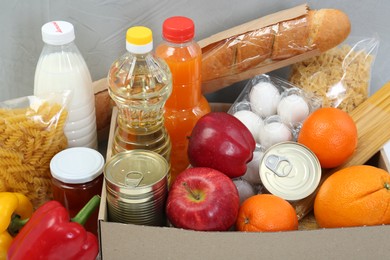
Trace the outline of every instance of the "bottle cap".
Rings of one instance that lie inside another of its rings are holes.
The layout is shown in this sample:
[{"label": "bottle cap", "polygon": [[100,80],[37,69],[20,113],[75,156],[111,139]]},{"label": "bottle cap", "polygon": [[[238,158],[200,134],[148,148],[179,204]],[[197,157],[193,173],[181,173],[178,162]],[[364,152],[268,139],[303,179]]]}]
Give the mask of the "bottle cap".
[{"label": "bottle cap", "polygon": [[53,45],[61,45],[66,44],[72,42],[75,38],[74,28],[72,24],[68,22],[64,21],[53,21],[47,23],[43,25],[41,29],[42,33],[42,38],[45,43]]},{"label": "bottle cap", "polygon": [[169,18],[164,21],[163,26],[163,36],[166,40],[177,43],[191,40],[194,36],[194,26],[195,28],[193,21],[189,18],[181,16],[175,16]]},{"label": "bottle cap", "polygon": [[141,54],[149,52],[153,49],[153,43],[152,32],[149,28],[142,26],[136,26],[128,29],[126,35],[126,49],[130,52],[138,54]]},{"label": "bottle cap", "polygon": [[51,175],[56,179],[62,182],[72,184],[80,184],[88,182],[93,180],[97,177],[102,174],[103,169],[104,165],[104,159],[102,155],[97,151],[93,149],[85,147],[72,147],[64,150],[58,153],[54,156],[50,162],[50,167]]}]

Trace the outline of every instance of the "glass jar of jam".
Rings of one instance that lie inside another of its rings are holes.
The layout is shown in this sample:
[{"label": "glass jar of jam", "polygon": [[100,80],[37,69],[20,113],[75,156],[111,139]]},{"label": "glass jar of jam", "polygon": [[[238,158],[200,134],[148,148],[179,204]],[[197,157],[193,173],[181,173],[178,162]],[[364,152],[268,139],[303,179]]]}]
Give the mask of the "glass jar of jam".
[{"label": "glass jar of jam", "polygon": [[[71,218],[75,216],[94,195],[100,195],[102,190],[104,159],[102,155],[97,151],[93,149],[85,147],[72,147],[64,150],[56,154],[52,159],[50,163],[50,169],[52,177],[52,181],[53,199],[59,201],[68,211]],[[89,231],[97,235],[97,224],[98,210],[95,210],[84,226]]]}]

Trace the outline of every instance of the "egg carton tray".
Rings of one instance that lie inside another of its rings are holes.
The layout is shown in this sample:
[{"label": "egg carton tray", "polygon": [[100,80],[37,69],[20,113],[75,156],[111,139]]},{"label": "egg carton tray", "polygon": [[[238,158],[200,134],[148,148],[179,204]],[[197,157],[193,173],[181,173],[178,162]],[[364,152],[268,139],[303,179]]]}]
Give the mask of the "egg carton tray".
[{"label": "egg carton tray", "polygon": [[251,132],[255,139],[257,144],[257,148],[264,151],[275,144],[286,141],[296,141],[303,122],[310,114],[321,106],[321,101],[312,93],[302,90],[302,89],[279,77],[263,74],[254,77],[247,83],[242,91],[228,111],[228,113],[237,117],[240,121],[244,123]]}]

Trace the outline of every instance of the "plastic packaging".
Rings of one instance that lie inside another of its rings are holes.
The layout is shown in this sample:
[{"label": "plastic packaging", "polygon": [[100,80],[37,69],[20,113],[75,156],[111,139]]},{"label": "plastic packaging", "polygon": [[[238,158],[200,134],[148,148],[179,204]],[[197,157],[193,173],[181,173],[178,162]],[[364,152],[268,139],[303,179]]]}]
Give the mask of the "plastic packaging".
[{"label": "plastic packaging", "polygon": [[51,158],[59,152],[68,147],[67,139],[63,131],[67,117],[66,103],[69,98],[69,90],[68,92],[54,93],[49,94],[45,98],[33,96],[24,97],[3,102],[0,102],[0,191],[19,192],[27,196],[30,200],[36,209],[45,202],[52,199],[51,178],[49,166]]},{"label": "plastic packaging", "polygon": [[152,31],[148,28],[141,26],[128,28],[126,38],[126,46],[127,52],[113,62],[108,74],[108,88],[110,96],[115,102],[118,108],[117,125],[114,135],[112,150],[112,155],[127,150],[141,149],[150,150],[162,155],[168,162],[170,156],[171,144],[169,136],[164,125],[164,117],[163,115],[165,103],[172,91],[172,77],[168,66],[165,61],[153,55],[153,50]]},{"label": "plastic packaging", "polygon": [[306,91],[310,91],[322,99],[323,107],[338,107],[346,112],[350,112],[368,98],[370,91],[371,71],[379,45],[379,40],[377,37],[367,38],[362,38],[350,37],[345,44],[334,48],[316,57],[311,58],[293,65],[290,77],[292,83]]},{"label": "plastic packaging", "polygon": [[38,62],[35,73],[34,88],[34,95],[41,96],[51,92],[66,90],[72,90],[68,111],[68,118],[64,130],[67,137],[70,147],[82,146],[97,149],[97,136],[96,125],[95,102],[90,73],[84,60],[74,41],[75,37],[74,28],[72,24],[64,21],[53,21],[42,26],[42,38],[45,43]]},{"label": "plastic packaging", "polygon": [[199,42],[202,48],[203,55],[202,66],[202,87],[203,93],[210,93],[240,81],[284,67],[317,55],[336,46],[345,40],[350,32],[351,26],[348,16],[342,11],[335,9],[308,10],[307,5],[301,5],[294,8],[285,10],[247,22],[211,36]]},{"label": "plastic packaging", "polygon": [[[102,190],[103,180],[103,176],[104,158],[99,152],[93,149],[84,147],[74,147],[72,148],[66,149],[58,153],[51,159],[50,163],[51,179],[52,183],[53,199],[61,202],[68,211],[71,218],[75,216],[94,195],[100,195]],[[85,228],[89,231],[97,235],[97,223],[98,211],[95,211],[85,224]]]},{"label": "plastic packaging", "polygon": [[[251,128],[258,127],[257,131],[251,131],[255,135],[254,137],[257,142],[257,148],[261,149],[263,152],[271,146],[279,142],[292,141],[296,141],[301,126],[303,122],[311,112],[322,106],[319,98],[315,97],[313,93],[300,89],[287,81],[274,76],[264,74],[257,76],[250,80],[227,112],[234,115],[238,118],[246,125],[251,121]],[[257,119],[245,120],[249,115],[239,116],[244,111],[248,111],[257,116]]]},{"label": "plastic packaging", "polygon": [[189,162],[187,154],[188,138],[191,134],[192,130],[199,118],[211,111],[208,102],[201,92],[201,64],[202,54],[201,49],[198,44],[194,41],[194,24],[192,20],[186,17],[176,16],[165,20],[163,24],[163,41],[156,49],[156,55],[163,59],[167,62],[172,74],[172,93],[166,102],[164,115],[165,119],[165,125],[170,136],[172,145],[171,156],[171,181],[175,180],[175,176],[184,170],[189,166]]},{"label": "plastic packaging", "polygon": [[267,66],[273,62],[287,59],[304,53],[310,51],[320,48],[308,40],[308,31],[310,27],[307,15],[293,20],[284,21],[238,35],[233,36],[203,48],[203,62],[204,64],[202,72],[205,76],[202,80],[207,81],[237,74],[244,72],[249,69],[259,66]]},{"label": "plastic packaging", "polygon": [[257,191],[262,192],[264,187],[259,178],[259,167],[265,152],[270,148],[277,144],[285,142],[296,142],[301,127],[303,122],[312,112],[322,106],[319,98],[315,97],[313,93],[304,91],[287,81],[274,76],[263,74],[255,77],[250,80],[227,112],[237,117],[250,130],[256,141],[256,149],[254,153],[253,163],[249,163],[247,171],[242,178],[248,180]]}]

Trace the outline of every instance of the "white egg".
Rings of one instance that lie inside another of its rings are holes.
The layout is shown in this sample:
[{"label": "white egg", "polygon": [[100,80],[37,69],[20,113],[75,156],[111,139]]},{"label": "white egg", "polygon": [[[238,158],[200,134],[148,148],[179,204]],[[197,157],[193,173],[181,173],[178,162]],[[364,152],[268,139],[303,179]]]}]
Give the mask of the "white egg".
[{"label": "white egg", "polygon": [[277,88],[273,84],[266,82],[261,82],[253,86],[249,94],[249,98],[251,107],[253,111],[260,116],[265,118],[266,117],[276,114],[278,105],[280,100],[280,94]]},{"label": "white egg", "polygon": [[259,150],[256,150],[253,152],[253,156],[252,160],[248,163],[247,164],[247,169],[246,173],[241,177],[253,185],[257,185],[261,184],[261,181],[259,173],[259,169],[260,163],[262,159],[264,154],[263,152]]},{"label": "white egg", "polygon": [[267,149],[273,145],[282,142],[287,141],[291,141],[293,137],[291,131],[284,123],[280,122],[272,122],[268,124],[265,124],[261,131],[259,133],[260,144],[262,145],[264,149]]},{"label": "white egg", "polygon": [[281,99],[281,100],[277,108],[277,113],[278,113],[280,117],[282,122],[288,125],[294,125],[306,119],[306,118],[309,114],[309,107],[307,103],[304,99],[304,98],[298,95],[294,94],[292,94]]},{"label": "white egg", "polygon": [[237,188],[239,195],[240,200],[240,204],[246,200],[248,198],[254,195],[255,195],[255,190],[253,186],[250,183],[243,179],[239,178],[235,179],[233,181]]},{"label": "white egg", "polygon": [[257,143],[259,142],[259,132],[261,128],[262,128],[264,124],[263,121],[258,115],[251,111],[247,110],[241,110],[234,113],[234,116],[240,120],[248,129],[250,131],[254,138]]}]

